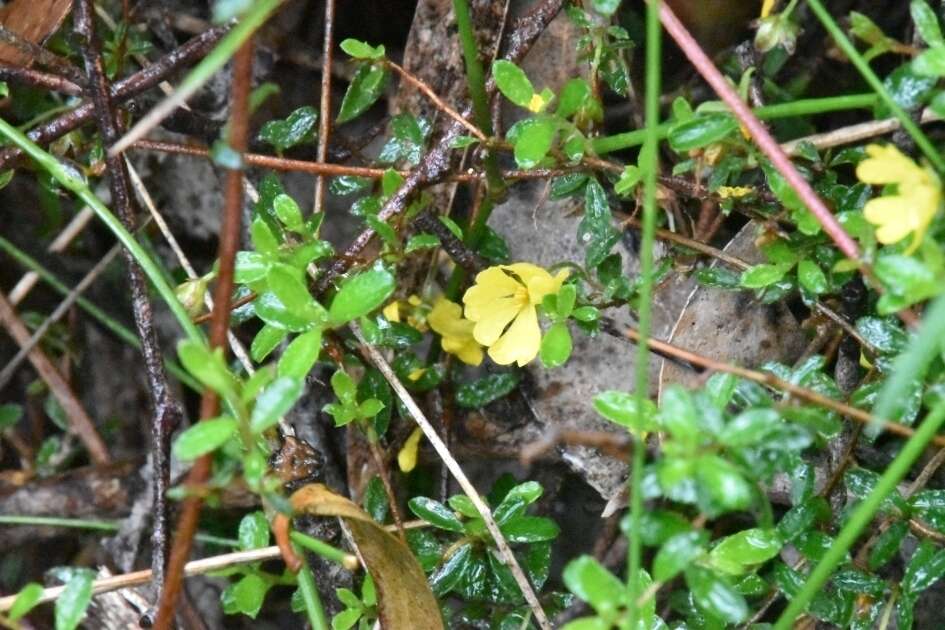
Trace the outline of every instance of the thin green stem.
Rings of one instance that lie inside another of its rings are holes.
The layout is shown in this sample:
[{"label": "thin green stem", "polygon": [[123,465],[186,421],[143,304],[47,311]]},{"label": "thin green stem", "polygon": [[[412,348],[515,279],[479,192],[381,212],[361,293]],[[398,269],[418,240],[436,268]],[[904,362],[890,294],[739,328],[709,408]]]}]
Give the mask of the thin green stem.
[{"label": "thin green stem", "polygon": [[[70,289],[37,261],[8,240],[0,236],[0,250],[6,253],[25,268],[34,272],[59,294],[66,296],[70,294]],[[136,334],[102,310],[87,298],[78,297],[77,304],[104,327],[129,346],[140,349],[140,341]],[[196,392],[202,391],[202,387],[182,367],[172,360],[165,358],[165,366],[180,382]]]},{"label": "thin green stem", "polygon": [[[877,94],[869,93],[820,98],[804,99],[788,103],[767,105],[752,110],[760,119],[767,120],[813,115],[845,110],[873,108],[879,101]],[[646,139],[646,129],[639,129],[609,136],[604,136],[592,140],[592,147],[595,153],[601,155],[642,145]],[[674,123],[664,123],[657,128],[657,136],[661,140],[667,137]]]},{"label": "thin green stem", "polygon": [[256,0],[250,7],[240,21],[197,66],[193,68],[175,90],[157,105],[108,150],[110,155],[117,155],[128,148],[184,103],[235,55],[237,51],[270,16],[280,6],[281,0]]},{"label": "thin green stem", "polygon": [[924,155],[940,174],[945,174],[945,160],[919,126],[912,118],[896,101],[883,84],[882,80],[874,73],[865,58],[857,51],[855,47],[820,0],[808,0],[808,5],[821,22],[836,43],[865,80],[913,139]]},{"label": "thin green stem", "polygon": [[913,436],[909,439],[881,477],[870,494],[856,508],[845,525],[808,578],[801,590],[791,601],[774,626],[774,630],[790,630],[793,626],[794,622],[805,610],[808,605],[829,579],[835,569],[843,560],[864,529],[868,526],[886,498],[895,490],[897,485],[905,476],[945,421],[945,401],[940,401],[926,417]]},{"label": "thin green stem", "polygon": [[475,33],[472,25],[470,12],[467,0],[453,0],[454,13],[464,57],[467,80],[477,126],[489,137],[493,134],[487,93],[485,87],[485,75],[483,67],[479,59]]},{"label": "thin green stem", "polygon": [[343,550],[335,547],[317,539],[297,531],[292,531],[289,536],[293,542],[307,550],[312,552],[330,561],[346,565],[351,555]]},{"label": "thin green stem", "polygon": [[[640,157],[640,165],[644,174],[644,190],[642,232],[640,251],[640,268],[641,286],[639,292],[638,327],[640,338],[637,348],[635,371],[635,393],[637,409],[643,409],[648,399],[649,385],[649,347],[653,286],[653,253],[657,207],[656,198],[658,171],[658,155],[661,79],[661,28],[659,16],[660,0],[653,0],[647,4],[646,27],[645,145]],[[642,480],[644,470],[645,444],[643,434],[634,434],[630,482],[630,531],[628,545],[628,561],[629,601],[636,602],[639,598],[641,563],[641,540],[638,534],[643,513]],[[629,606],[629,627],[636,627],[638,610],[637,606]]]},{"label": "thin green stem", "polygon": [[305,605],[307,616],[310,624],[313,630],[329,630],[330,626],[328,622],[312,572],[307,563],[303,561],[303,565],[298,574],[298,583]]}]

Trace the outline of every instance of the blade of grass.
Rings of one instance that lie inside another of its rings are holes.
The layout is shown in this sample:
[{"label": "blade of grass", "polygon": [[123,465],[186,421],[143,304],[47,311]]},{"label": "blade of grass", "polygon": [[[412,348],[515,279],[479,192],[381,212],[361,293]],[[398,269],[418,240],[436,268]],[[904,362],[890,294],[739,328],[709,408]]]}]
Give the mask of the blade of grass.
[{"label": "blade of grass", "polygon": [[303,599],[309,622],[313,630],[329,630],[330,626],[327,620],[325,613],[312,572],[307,563],[304,563],[302,568],[298,574],[298,583]]},{"label": "blade of grass", "polygon": [[913,437],[909,439],[881,477],[872,491],[857,507],[821,560],[810,574],[801,590],[791,601],[774,626],[774,630],[790,630],[816,594],[821,590],[835,569],[843,560],[861,533],[869,524],[887,496],[892,493],[945,421],[945,400],[939,402],[920,425]]},{"label": "blade of grass", "polygon": [[[641,342],[637,346],[635,373],[635,393],[637,408],[642,410],[648,401],[649,381],[649,339],[651,324],[653,285],[653,249],[655,237],[657,179],[659,166],[658,156],[661,78],[661,29],[659,17],[660,0],[648,3],[646,19],[646,43],[645,144],[639,160],[644,176],[644,190],[642,232],[640,251],[640,272],[641,284],[639,292],[638,327]],[[630,477],[630,533],[628,537],[628,563],[629,601],[636,602],[639,596],[641,561],[641,540],[638,534],[643,512],[642,483],[645,454],[645,438],[639,433],[633,436],[632,470]],[[635,606],[629,606],[629,627],[636,627],[639,609]]]},{"label": "blade of grass", "polygon": [[[13,525],[41,527],[54,527],[116,532],[120,529],[121,522],[84,519],[76,519],[53,517],[18,515],[0,515],[0,525]],[[239,540],[207,534],[198,533],[196,537],[199,541],[226,547],[236,548],[240,546]],[[329,547],[329,549],[344,554],[339,550]]]},{"label": "blade of grass", "polygon": [[895,100],[883,84],[882,80],[874,73],[865,58],[857,51],[855,47],[820,0],[808,0],[808,5],[843,52],[868,84],[899,121],[915,142],[925,156],[940,174],[945,174],[945,161],[930,140],[911,117]]},{"label": "blade of grass", "polygon": [[205,83],[233,57],[236,52],[270,16],[280,6],[281,0],[258,0],[247,12],[240,21],[197,66],[192,69],[173,93],[160,102],[108,150],[109,155],[118,155],[144,136],[186,101]]}]

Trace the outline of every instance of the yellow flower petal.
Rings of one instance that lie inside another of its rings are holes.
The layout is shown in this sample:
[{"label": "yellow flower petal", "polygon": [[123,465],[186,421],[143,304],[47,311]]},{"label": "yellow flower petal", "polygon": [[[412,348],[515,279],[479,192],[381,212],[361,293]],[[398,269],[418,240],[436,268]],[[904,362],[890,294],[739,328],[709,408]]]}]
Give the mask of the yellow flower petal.
[{"label": "yellow flower petal", "polygon": [[893,145],[879,145],[873,144],[866,147],[868,158],[861,161],[856,170],[857,177],[863,182],[871,184],[880,184],[901,183],[924,178],[923,169]]},{"label": "yellow flower petal", "polygon": [[515,362],[521,367],[533,360],[538,354],[541,342],[541,332],[538,324],[536,308],[532,305],[528,305],[520,313],[504,335],[489,347],[489,355],[498,365],[507,365]]},{"label": "yellow flower petal", "polygon": [[426,371],[426,368],[416,368],[408,374],[408,379],[415,382],[419,380],[423,376]]},{"label": "yellow flower petal", "polygon": [[[524,295],[521,299],[511,298],[496,299],[489,305],[490,310],[477,321],[473,330],[473,336],[476,341],[485,346],[490,346],[497,341],[505,329],[527,304],[527,299]],[[470,309],[467,307],[467,317]],[[526,290],[522,288],[523,294]]]},{"label": "yellow flower petal", "polygon": [[476,366],[480,365],[483,359],[484,355],[482,348],[470,334],[469,338],[445,336],[441,338],[441,346],[444,351],[454,355],[467,365]]},{"label": "yellow flower petal", "polygon": [[521,286],[518,282],[503,271],[501,267],[491,267],[477,274],[475,285],[468,289],[462,298],[465,305],[465,314],[468,319],[478,321],[490,311],[495,300],[514,296],[519,290]]},{"label": "yellow flower petal", "polygon": [[474,324],[471,320],[462,319],[462,306],[444,298],[440,298],[434,305],[427,319],[428,323],[435,332],[443,336],[471,335]]},{"label": "yellow flower petal", "polygon": [[760,15],[762,19],[770,16],[777,4],[777,0],[764,0],[764,2]]},{"label": "yellow flower petal", "polygon": [[395,300],[388,304],[382,311],[383,314],[386,319],[391,322],[400,322],[399,303]]},{"label": "yellow flower petal", "polygon": [[398,453],[397,459],[400,470],[405,473],[409,473],[415,468],[417,463],[420,440],[424,434],[418,426],[410,435]]}]

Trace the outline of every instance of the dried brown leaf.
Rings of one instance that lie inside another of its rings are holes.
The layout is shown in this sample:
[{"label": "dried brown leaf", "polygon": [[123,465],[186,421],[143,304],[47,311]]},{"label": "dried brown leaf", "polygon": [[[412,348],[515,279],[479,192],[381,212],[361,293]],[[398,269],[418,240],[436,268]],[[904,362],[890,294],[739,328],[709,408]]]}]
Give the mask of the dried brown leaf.
[{"label": "dried brown leaf", "polygon": [[[0,25],[30,43],[39,44],[56,31],[72,7],[72,0],[13,0],[0,9]],[[28,54],[8,44],[0,43],[0,62],[24,66],[28,66],[33,61]]]}]

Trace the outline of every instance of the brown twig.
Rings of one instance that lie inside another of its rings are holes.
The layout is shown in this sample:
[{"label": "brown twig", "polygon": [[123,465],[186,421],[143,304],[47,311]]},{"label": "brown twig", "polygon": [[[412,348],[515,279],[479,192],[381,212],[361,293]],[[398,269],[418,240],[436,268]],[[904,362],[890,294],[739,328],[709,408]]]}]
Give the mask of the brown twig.
[{"label": "brown twig", "polygon": [[[210,329],[210,344],[212,348],[225,347],[229,330],[230,300],[234,285],[233,276],[235,256],[238,248],[243,197],[243,173],[239,170],[229,170],[225,181],[223,217],[220,234],[218,275],[214,293],[215,310]],[[182,573],[191,549],[202,505],[202,498],[196,494],[186,498],[179,521],[168,567],[165,588],[162,593],[154,627],[158,630],[168,630],[172,623],[176,600],[182,587]],[[229,141],[231,148],[241,154],[246,151],[248,140],[249,115],[248,100],[251,87],[254,46],[252,37],[235,54],[231,96],[232,108]],[[188,475],[187,484],[190,488],[202,487],[209,478],[212,456],[206,455],[197,460]],[[201,398],[200,420],[216,417],[219,410],[219,397],[208,388]]]},{"label": "brown twig", "polygon": [[428,211],[423,211],[413,222],[414,226],[437,236],[443,249],[458,266],[464,269],[467,273],[474,274],[486,266],[485,262],[476,252],[471,249],[460,239],[453,234],[440,219]]},{"label": "brown twig", "polygon": [[[172,73],[206,53],[228,30],[224,27],[215,27],[195,37],[152,64],[127,78],[117,82],[111,86],[111,97],[117,103],[134,97],[155,86]],[[34,128],[27,134],[30,139],[39,144],[46,144],[77,128],[90,121],[95,114],[95,105],[90,101],[85,101],[73,110]],[[22,155],[22,150],[16,147],[7,147],[0,151],[0,169],[9,168],[10,162]]]},{"label": "brown twig", "polygon": [[385,64],[399,74],[401,78],[424,94],[431,102],[436,107],[456,122],[464,127],[481,142],[485,142],[487,138],[483,132],[476,126],[439,97],[428,85],[401,66],[391,60],[386,60]]},{"label": "brown twig", "polygon": [[[323,163],[327,160],[331,129],[331,85],[332,81],[331,70],[334,48],[334,32],[335,0],[326,0],[325,5],[323,53],[320,92],[320,109],[318,143],[316,152],[317,160]],[[316,179],[313,212],[324,212],[324,208],[326,188],[324,175],[319,175]]]},{"label": "brown twig", "polygon": [[46,48],[23,37],[0,24],[0,40],[22,52],[27,59],[32,59],[44,67],[54,69],[61,75],[65,76],[79,84],[83,82],[84,78],[80,70],[66,59],[57,55]]},{"label": "brown twig", "polygon": [[83,94],[83,88],[71,80],[62,76],[30,68],[7,64],[0,64],[0,80],[14,82],[29,86],[58,92],[75,96]]},{"label": "brown twig", "polygon": [[[169,385],[163,359],[155,328],[152,306],[145,275],[129,250],[123,249],[131,291],[133,315],[142,351],[152,404],[151,439],[153,508],[152,549],[152,570],[156,579],[156,587],[159,593],[163,583],[163,573],[167,558],[167,528],[168,508],[165,496],[170,477],[169,440],[172,432],[180,422],[182,410]],[[106,146],[112,143],[121,135],[120,120],[115,111],[95,28],[93,0],[77,0],[74,5],[75,30],[79,38],[98,129]],[[112,203],[125,229],[133,230],[136,222],[127,169],[123,157],[107,155],[106,159]]]},{"label": "brown twig", "polygon": [[[40,348],[33,348],[28,356],[31,363],[59,403],[67,417],[71,431],[81,440],[93,461],[98,464],[108,464],[110,460],[107,448],[98,433],[93,422],[72,390],[51,361]],[[17,344],[22,346],[29,342],[30,331],[17,315],[12,305],[4,293],[0,292],[0,322]]]}]

